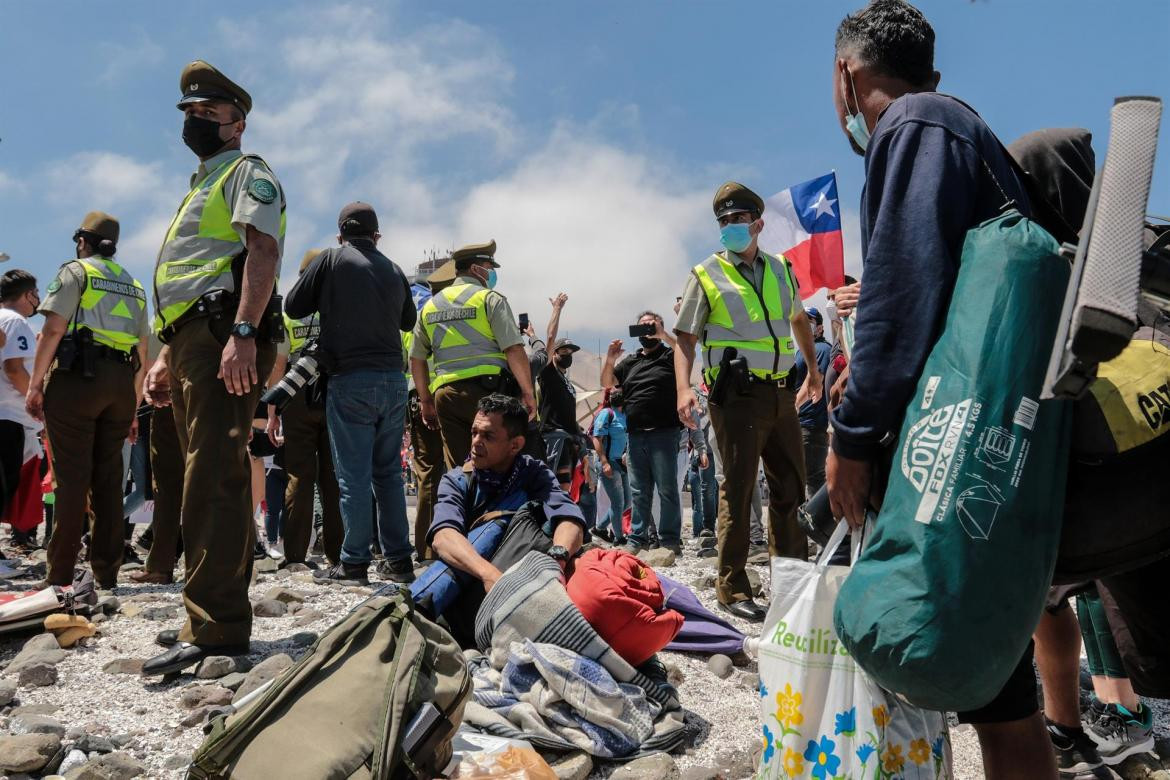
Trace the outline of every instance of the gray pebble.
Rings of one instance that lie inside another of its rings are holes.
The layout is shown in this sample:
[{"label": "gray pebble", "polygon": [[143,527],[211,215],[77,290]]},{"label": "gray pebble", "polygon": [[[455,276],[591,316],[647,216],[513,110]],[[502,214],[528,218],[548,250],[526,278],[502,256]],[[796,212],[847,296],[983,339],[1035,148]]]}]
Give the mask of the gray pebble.
[{"label": "gray pebble", "polygon": [[35,663],[21,669],[18,676],[18,684],[22,687],[45,687],[55,685],[58,680],[58,673],[55,665],[47,663]]},{"label": "gray pebble", "polygon": [[273,599],[264,599],[253,604],[253,615],[259,617],[280,617],[285,615],[287,611],[287,607],[284,602]]},{"label": "gray pebble", "polygon": [[708,668],[713,674],[721,679],[725,679],[733,673],[734,667],[732,661],[728,656],[720,654],[714,654],[708,661]]}]

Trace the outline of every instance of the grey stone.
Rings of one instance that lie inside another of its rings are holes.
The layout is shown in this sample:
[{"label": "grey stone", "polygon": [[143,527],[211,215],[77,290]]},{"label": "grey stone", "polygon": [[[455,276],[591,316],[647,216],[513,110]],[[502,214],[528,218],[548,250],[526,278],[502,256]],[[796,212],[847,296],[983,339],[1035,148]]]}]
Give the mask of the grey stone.
[{"label": "grey stone", "polygon": [[57,770],[59,774],[66,775],[73,770],[83,766],[88,760],[87,755],[82,751],[74,749],[69,751]]},{"label": "grey stone", "polygon": [[0,707],[7,706],[15,699],[17,688],[17,684],[15,680],[9,679],[0,680]]},{"label": "grey stone", "polygon": [[18,676],[18,684],[22,687],[45,687],[55,685],[58,680],[58,673],[55,665],[47,663],[35,663],[21,669]]},{"label": "grey stone", "polygon": [[610,780],[679,780],[679,771],[673,757],[664,753],[658,753],[632,761],[620,767],[610,775]]},{"label": "grey stone", "polygon": [[296,647],[306,647],[312,645],[318,638],[318,634],[310,631],[308,632],[300,632],[292,636],[291,639],[292,644]]},{"label": "grey stone", "polygon": [[718,552],[715,548],[703,548],[698,551],[696,558],[716,559]]},{"label": "grey stone", "polygon": [[126,733],[112,735],[109,740],[114,744],[116,748],[124,748],[132,742],[134,738],[133,735]]},{"label": "grey stone", "polygon": [[117,612],[121,606],[121,603],[117,597],[112,595],[109,595],[99,598],[95,606],[104,613],[108,614],[112,614]]},{"label": "grey stone", "polygon": [[67,753],[66,746],[62,745],[50,760],[40,771],[43,775],[51,775],[56,774]]},{"label": "grey stone", "polygon": [[24,715],[51,715],[61,709],[60,705],[47,703],[41,704],[33,704],[16,707],[11,710],[8,714],[12,717]]},{"label": "grey stone", "polygon": [[741,672],[739,675],[739,683],[749,690],[759,690],[760,678],[758,674],[749,672]]},{"label": "grey stone", "polygon": [[142,612],[142,617],[148,620],[157,621],[172,621],[178,619],[178,607],[174,605],[165,605],[145,608]]},{"label": "grey stone", "polygon": [[306,626],[316,622],[325,617],[323,613],[315,609],[303,608],[297,612],[296,618],[291,625],[298,628]]},{"label": "grey stone", "polygon": [[713,574],[705,574],[693,580],[691,584],[695,589],[706,589],[713,588],[717,577]]},{"label": "grey stone", "polygon": [[57,650],[61,648],[54,634],[48,632],[39,634],[28,639],[22,647],[21,653],[48,650]]},{"label": "grey stone", "polygon": [[68,741],[75,741],[79,739],[87,733],[82,727],[74,726],[67,729],[63,738]]},{"label": "grey stone", "polygon": [[305,595],[297,592],[288,588],[278,586],[269,589],[265,594],[264,599],[279,601],[289,605],[295,603],[299,604],[305,601]]},{"label": "grey stone", "polygon": [[143,608],[140,604],[132,603],[125,603],[121,605],[119,612],[123,616],[129,618],[135,618],[142,614]]},{"label": "grey stone", "polygon": [[682,669],[678,668],[678,664],[666,664],[666,681],[676,688],[681,685],[687,678]]},{"label": "grey stone", "polygon": [[201,661],[194,672],[197,679],[216,679],[238,671],[235,659],[228,656],[209,656]]},{"label": "grey stone", "polygon": [[185,689],[180,696],[180,705],[187,709],[195,709],[200,707],[227,704],[231,702],[233,691],[216,685],[206,685]]},{"label": "grey stone", "polygon": [[254,562],[253,571],[257,573],[273,573],[279,570],[278,562],[270,558],[265,558]]},{"label": "grey stone", "polygon": [[237,690],[232,702],[237,702],[249,693],[275,677],[293,665],[292,657],[282,653],[270,657],[255,666],[248,674],[245,680]]},{"label": "grey stone", "polygon": [[239,672],[233,672],[218,679],[216,684],[222,687],[234,691],[240,687],[246,679],[246,674]]},{"label": "grey stone", "polygon": [[769,565],[771,556],[768,550],[765,549],[749,555],[747,563],[755,565]]},{"label": "grey stone", "polygon": [[145,765],[124,752],[114,752],[92,759],[82,766],[75,769],[66,775],[67,780],[126,780],[146,774],[147,769]]},{"label": "grey stone", "polygon": [[761,578],[759,574],[755,569],[747,568],[745,572],[754,596],[759,597],[763,595],[763,586]]},{"label": "grey stone", "polygon": [[106,663],[103,667],[103,672],[110,674],[119,674],[140,675],[144,664],[144,659],[126,658],[119,658]]},{"label": "grey stone", "polygon": [[184,769],[190,764],[191,756],[183,754],[175,754],[167,757],[163,763],[163,768],[172,771]]},{"label": "grey stone", "polygon": [[705,766],[693,766],[681,772],[680,780],[731,780],[721,770]]},{"label": "grey stone", "polygon": [[593,768],[593,761],[589,754],[582,751],[577,751],[569,754],[551,766],[558,780],[586,780]]},{"label": "grey stone", "polygon": [[253,615],[259,617],[280,617],[285,615],[287,611],[287,605],[283,602],[271,599],[263,599],[253,604]]},{"label": "grey stone", "polygon": [[730,777],[746,777],[754,774],[755,764],[751,752],[744,750],[725,749],[718,752],[716,756],[716,764],[722,768]]},{"label": "grey stone", "polygon": [[25,714],[11,718],[9,725],[9,731],[13,734],[53,734],[59,737],[64,737],[66,731],[65,726],[55,719],[45,715]]},{"label": "grey stone", "polygon": [[639,551],[638,556],[644,563],[653,568],[661,568],[673,566],[676,559],[674,552],[665,548],[655,548]]},{"label": "grey stone", "polygon": [[188,728],[202,725],[211,718],[225,710],[224,706],[215,704],[198,707],[180,721],[180,725]]},{"label": "grey stone", "polygon": [[103,736],[91,734],[86,734],[77,741],[74,747],[89,754],[97,753],[100,754],[111,753],[115,751],[115,746],[112,741]]},{"label": "grey stone", "polygon": [[68,651],[58,648],[59,649],[23,650],[15,657],[4,672],[8,675],[19,675],[22,670],[30,666],[41,664],[54,666],[64,660],[68,656]]},{"label": "grey stone", "polygon": [[311,571],[310,567],[303,563],[288,563],[283,569],[291,574],[309,572]]},{"label": "grey stone", "polygon": [[10,773],[21,772],[36,772],[44,768],[55,756],[61,745],[61,738],[54,734],[23,734],[0,736],[0,772]]},{"label": "grey stone", "polygon": [[714,654],[708,661],[708,668],[713,674],[721,679],[727,679],[734,671],[734,666],[730,657],[722,654]]},{"label": "grey stone", "polygon": [[92,624],[97,625],[107,622],[110,618],[104,613],[97,613],[89,618],[89,620]]}]

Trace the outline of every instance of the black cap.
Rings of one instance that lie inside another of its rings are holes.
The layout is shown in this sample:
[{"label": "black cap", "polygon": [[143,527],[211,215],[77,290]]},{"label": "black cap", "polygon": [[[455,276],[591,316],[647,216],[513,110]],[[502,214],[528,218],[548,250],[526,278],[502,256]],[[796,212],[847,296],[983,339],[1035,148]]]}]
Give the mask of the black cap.
[{"label": "black cap", "polygon": [[574,343],[570,338],[560,338],[555,343],[554,348],[554,352],[563,348],[570,348],[571,352],[575,352],[580,350],[580,347]]},{"label": "black cap", "polygon": [[756,193],[738,182],[728,181],[718,189],[713,201],[713,208],[716,218],[732,213],[747,212],[764,213],[764,201]]},{"label": "black cap", "polygon": [[372,207],[367,202],[355,201],[343,207],[339,213],[338,222],[338,230],[344,235],[355,235],[372,236],[379,231],[378,219]]}]

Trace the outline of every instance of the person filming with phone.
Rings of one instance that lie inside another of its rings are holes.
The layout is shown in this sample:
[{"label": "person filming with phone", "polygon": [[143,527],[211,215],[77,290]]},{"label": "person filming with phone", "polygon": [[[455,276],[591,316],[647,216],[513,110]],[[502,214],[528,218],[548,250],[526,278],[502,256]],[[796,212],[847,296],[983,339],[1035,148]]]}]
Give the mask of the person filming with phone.
[{"label": "person filming with phone", "polygon": [[655,529],[652,514],[654,491],[658,491],[661,510],[657,531],[661,546],[681,555],[681,506],[677,473],[680,423],[675,411],[677,403],[674,374],[674,338],[665,331],[662,317],[649,310],[639,315],[637,324],[630,326],[630,336],[638,338],[642,348],[618,362],[623,351],[621,338],[610,343],[602,370],[601,382],[603,389],[620,385],[625,401],[628,436],[627,464],[632,498],[631,532],[628,536],[625,549],[634,554],[650,546]]}]

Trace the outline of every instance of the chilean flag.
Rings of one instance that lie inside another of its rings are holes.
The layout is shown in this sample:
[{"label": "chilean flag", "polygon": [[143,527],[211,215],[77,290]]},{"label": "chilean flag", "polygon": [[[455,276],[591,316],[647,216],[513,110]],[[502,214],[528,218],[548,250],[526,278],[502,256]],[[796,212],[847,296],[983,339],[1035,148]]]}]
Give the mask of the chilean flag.
[{"label": "chilean flag", "polygon": [[783,255],[790,262],[798,282],[802,299],[810,298],[819,288],[836,289],[844,284],[843,241],[835,172],[792,186],[767,199],[764,220],[765,224],[759,244],[766,252]]}]

